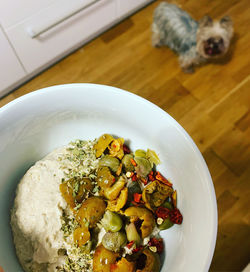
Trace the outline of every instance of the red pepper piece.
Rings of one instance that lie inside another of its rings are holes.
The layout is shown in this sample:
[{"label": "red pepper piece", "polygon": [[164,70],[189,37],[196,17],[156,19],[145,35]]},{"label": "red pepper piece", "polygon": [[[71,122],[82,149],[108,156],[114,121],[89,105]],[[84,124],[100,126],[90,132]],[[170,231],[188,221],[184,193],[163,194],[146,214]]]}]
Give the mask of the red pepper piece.
[{"label": "red pepper piece", "polygon": [[154,173],[152,170],[148,175],[148,180],[150,181],[154,181],[155,180]]},{"label": "red pepper piece", "polygon": [[139,204],[137,202],[133,201],[130,202],[135,206],[139,206]]},{"label": "red pepper piece", "polygon": [[142,178],[142,176],[140,179],[143,184],[146,185],[147,185],[148,182],[146,178]]},{"label": "red pepper piece", "polygon": [[137,164],[134,159],[131,158],[130,160],[133,166],[137,166]]},{"label": "red pepper piece", "polygon": [[157,252],[160,253],[164,252],[163,251],[163,240],[162,238],[158,239],[154,238],[151,238],[148,244],[150,246],[155,246],[157,248]]},{"label": "red pepper piece", "polygon": [[131,153],[130,148],[125,144],[123,144],[123,148],[124,154],[128,154]]},{"label": "red pepper piece", "polygon": [[136,203],[140,203],[142,196],[142,194],[136,193],[134,193],[133,198],[134,196],[134,200]]},{"label": "red pepper piece", "polygon": [[172,183],[171,183],[164,177],[160,174],[161,173],[157,171],[155,177],[158,181],[160,181],[165,184],[171,187],[172,187]]},{"label": "red pepper piece", "polygon": [[159,218],[165,219],[169,217],[170,211],[169,209],[161,206],[162,207],[158,207],[155,213],[157,214],[155,215]]},{"label": "red pepper piece", "polygon": [[118,268],[118,266],[115,262],[115,264],[110,264],[110,271],[112,271]]},{"label": "red pepper piece", "polygon": [[143,246],[140,246],[136,248],[131,252],[135,253],[138,252],[143,249]]},{"label": "red pepper piece", "polygon": [[135,206],[140,207],[144,207],[145,205],[143,204],[146,204],[142,201],[139,202],[141,203],[134,202],[136,201],[131,201],[131,203]]},{"label": "red pepper piece", "polygon": [[137,181],[138,178],[136,174],[133,174],[132,177],[132,181]]},{"label": "red pepper piece", "polygon": [[126,246],[128,246],[126,247],[130,249],[133,245],[134,243],[134,241],[129,242]]},{"label": "red pepper piece", "polygon": [[169,216],[171,221],[176,224],[181,224],[183,220],[183,217],[180,211],[178,210],[180,209],[175,208],[174,209],[170,211]]}]

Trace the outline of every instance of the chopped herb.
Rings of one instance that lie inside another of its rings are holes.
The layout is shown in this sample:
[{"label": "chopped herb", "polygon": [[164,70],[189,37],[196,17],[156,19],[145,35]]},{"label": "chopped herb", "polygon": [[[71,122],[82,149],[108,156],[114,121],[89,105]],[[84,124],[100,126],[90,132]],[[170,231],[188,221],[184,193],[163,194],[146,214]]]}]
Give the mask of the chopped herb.
[{"label": "chopped herb", "polygon": [[100,189],[99,186],[96,185],[92,191],[94,193],[99,192]]},{"label": "chopped herb", "polygon": [[80,185],[79,182],[80,181],[75,181],[73,189],[73,196],[76,197],[77,193],[78,195]]}]

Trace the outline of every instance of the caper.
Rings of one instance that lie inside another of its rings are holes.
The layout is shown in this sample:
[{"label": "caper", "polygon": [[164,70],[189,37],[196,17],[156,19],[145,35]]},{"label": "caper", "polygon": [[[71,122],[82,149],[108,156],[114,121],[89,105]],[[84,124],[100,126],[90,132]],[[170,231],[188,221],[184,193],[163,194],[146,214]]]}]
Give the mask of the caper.
[{"label": "caper", "polygon": [[158,225],[158,227],[160,230],[164,230],[169,228],[173,226],[175,224],[168,218],[167,218],[161,223],[163,224]]},{"label": "caper", "polygon": [[107,210],[104,215],[101,221],[102,226],[104,227],[106,231],[116,232],[120,230],[122,228],[123,224],[121,217],[116,213],[112,212],[108,210]]},{"label": "caper", "polygon": [[99,162],[99,166],[104,166],[108,167],[114,172],[116,172],[118,170],[120,163],[118,159],[114,157],[107,155],[103,157],[102,157]]},{"label": "caper", "polygon": [[145,158],[139,157],[135,157],[134,159],[137,164],[137,167],[136,165],[135,169],[138,175],[143,176],[141,177],[145,177],[151,172],[152,168],[151,163]]},{"label": "caper", "polygon": [[105,248],[112,251],[117,252],[123,247],[126,245],[127,241],[127,240],[126,236],[124,232],[108,232],[103,236],[102,241],[102,243]]},{"label": "caper", "polygon": [[131,159],[133,159],[133,155],[131,154],[125,154],[122,160],[122,163],[125,170],[126,172],[130,171],[128,172],[132,172],[134,171],[134,167],[132,163],[131,164]]}]

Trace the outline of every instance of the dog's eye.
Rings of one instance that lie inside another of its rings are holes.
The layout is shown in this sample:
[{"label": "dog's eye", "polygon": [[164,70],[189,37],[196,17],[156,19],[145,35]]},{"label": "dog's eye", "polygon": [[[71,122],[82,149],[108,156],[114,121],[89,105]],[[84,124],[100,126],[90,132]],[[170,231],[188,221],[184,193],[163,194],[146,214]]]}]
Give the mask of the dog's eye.
[{"label": "dog's eye", "polygon": [[209,38],[207,41],[209,44],[213,43],[213,38]]}]

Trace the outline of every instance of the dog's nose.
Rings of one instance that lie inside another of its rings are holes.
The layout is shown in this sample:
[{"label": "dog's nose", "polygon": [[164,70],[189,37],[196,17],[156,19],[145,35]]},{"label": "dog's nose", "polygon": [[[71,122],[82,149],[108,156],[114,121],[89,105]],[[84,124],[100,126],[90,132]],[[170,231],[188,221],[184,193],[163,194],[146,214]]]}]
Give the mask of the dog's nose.
[{"label": "dog's nose", "polygon": [[223,44],[223,39],[219,37],[217,38],[215,38],[213,42],[217,44]]},{"label": "dog's nose", "polygon": [[216,36],[215,38],[213,37],[211,38],[210,38],[207,40],[208,44],[211,44],[209,45],[214,44],[214,45],[217,44],[223,44],[223,39],[219,37],[217,38]]}]

